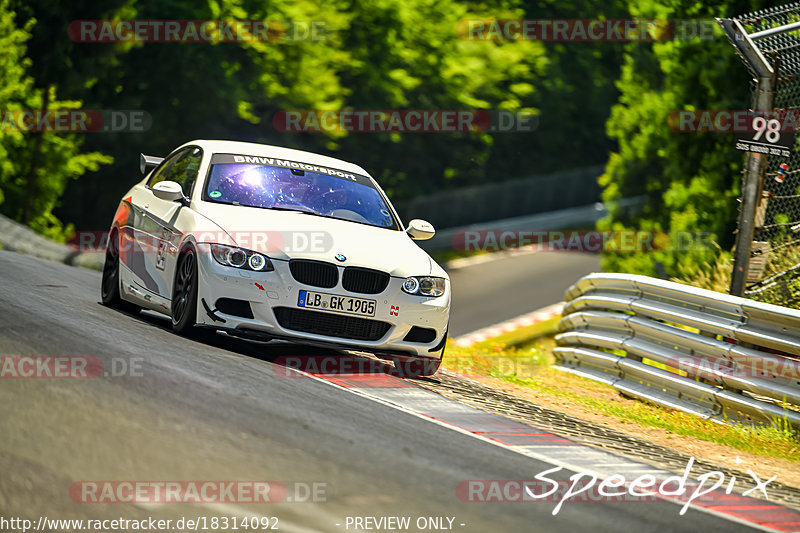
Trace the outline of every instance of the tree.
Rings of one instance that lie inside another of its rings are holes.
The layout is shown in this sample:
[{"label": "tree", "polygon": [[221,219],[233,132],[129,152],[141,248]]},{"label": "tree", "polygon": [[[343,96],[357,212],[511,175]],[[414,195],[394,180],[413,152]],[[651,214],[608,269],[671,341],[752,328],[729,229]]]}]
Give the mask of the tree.
[{"label": "tree", "polygon": [[[750,100],[748,74],[723,34],[716,32],[713,39],[681,38],[652,43],[633,42],[627,45],[621,76],[617,84],[621,94],[607,125],[608,134],[619,143],[619,150],[611,154],[600,182],[604,189],[603,198],[610,207],[610,214],[597,225],[602,230],[634,229],[668,235],[670,239],[658,238],[654,242],[660,250],[649,254],[605,253],[603,261],[604,270],[656,275],[660,265],[668,275],[677,276],[712,263],[719,250],[704,243],[712,240],[724,248],[732,246],[743,156],[733,148],[734,140],[732,133],[703,133],[674,131],[675,125],[667,120],[675,110],[748,109]],[[714,16],[732,16],[759,8],[754,3],[723,1],[703,4],[688,0],[669,0],[658,3],[651,0],[631,4],[631,16],[647,19],[675,20],[688,19],[708,24]],[[633,212],[620,207],[620,198],[644,197],[642,208]],[[698,240],[698,232],[708,232]]]},{"label": "tree", "polygon": [[[541,42],[472,42],[462,39],[457,31],[461,19],[495,16],[522,16],[511,0],[478,9],[458,0],[366,0],[319,2],[310,0],[262,2],[228,0],[204,4],[140,0],[133,5],[132,19],[276,20],[288,26],[313,20],[324,28],[323,39],[292,40],[292,35],[274,42],[249,41],[213,43],[135,43],[117,55],[118,67],[93,74],[94,84],[85,88],[71,85],[70,97],[83,99],[90,107],[144,110],[154,118],[151,130],[144,134],[124,133],[87,136],[88,147],[114,155],[116,164],[73,184],[65,193],[65,206],[59,213],[83,226],[95,226],[112,215],[114,202],[136,179],[138,151],[160,154],[192,138],[225,138],[296,147],[356,161],[376,175],[395,197],[409,197],[440,188],[520,175],[510,162],[508,175],[486,167],[495,140],[487,133],[444,134],[350,133],[285,133],[272,127],[275,113],[283,110],[398,109],[519,109],[528,106],[537,78],[545,63]],[[79,49],[114,46],[106,44],[82,44]]]},{"label": "tree", "polygon": [[[328,20],[328,39],[321,43],[296,43],[290,48],[291,58],[309,52],[301,64],[312,68],[313,75],[302,80],[311,87],[300,86],[297,92],[288,90],[294,83],[280,82],[283,91],[273,91],[269,102],[254,103],[254,109],[261,109],[261,123],[269,123],[275,111],[285,109],[378,110],[453,110],[504,109],[514,111],[527,107],[526,97],[535,91],[534,86],[546,63],[541,44],[529,41],[511,42],[469,41],[463,34],[463,21],[484,18],[515,18],[523,15],[514,1],[498,1],[491,5],[477,6],[454,0],[432,2],[425,0],[354,0],[328,3],[311,14],[310,3],[294,12],[286,12],[287,18],[309,17]],[[519,168],[509,175],[487,167],[495,140],[489,133],[399,133],[395,132],[335,133],[302,133],[277,136],[280,143],[328,152],[338,157],[356,161],[376,176],[393,198],[408,198],[444,188],[519,176]],[[289,72],[293,81],[302,72],[289,62],[276,70],[278,74]],[[261,133],[259,140],[275,143],[276,135]],[[260,50],[259,58],[269,57]]]},{"label": "tree", "polygon": [[37,231],[59,238],[64,238],[61,223],[53,216],[52,212],[68,180],[76,178],[90,170],[97,170],[102,163],[110,163],[113,159],[98,153],[80,153],[80,140],[75,134],[61,135],[51,131],[29,132],[20,112],[45,109],[50,101],[53,108],[74,109],[80,106],[80,102],[56,100],[56,88],[38,89],[29,73],[32,62],[26,56],[26,43],[30,38],[35,21],[29,20],[20,27],[8,0],[0,0],[0,63],[2,70],[0,81],[0,108],[4,112],[0,138],[0,212],[28,224]]}]

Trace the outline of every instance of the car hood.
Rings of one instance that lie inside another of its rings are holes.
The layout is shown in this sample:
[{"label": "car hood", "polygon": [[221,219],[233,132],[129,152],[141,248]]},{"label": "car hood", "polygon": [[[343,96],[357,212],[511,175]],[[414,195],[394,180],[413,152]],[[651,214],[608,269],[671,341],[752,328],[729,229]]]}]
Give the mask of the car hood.
[{"label": "car hood", "polygon": [[[430,258],[405,232],[386,229],[358,223],[296,212],[273,210],[204,202],[197,211],[221,227],[236,246],[263,253],[274,259],[285,260],[302,258],[376,269],[400,277],[415,275],[443,275],[443,271]],[[215,237],[196,235],[198,242],[225,242]],[[338,253],[345,257],[345,261],[336,261]]]}]

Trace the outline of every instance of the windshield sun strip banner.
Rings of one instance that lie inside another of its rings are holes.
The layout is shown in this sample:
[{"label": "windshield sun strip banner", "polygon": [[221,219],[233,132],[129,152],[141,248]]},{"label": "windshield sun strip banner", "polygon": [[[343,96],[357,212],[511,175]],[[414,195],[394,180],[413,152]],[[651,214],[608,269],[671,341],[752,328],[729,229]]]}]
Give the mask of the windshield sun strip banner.
[{"label": "windshield sun strip banner", "polygon": [[269,157],[240,154],[214,154],[211,159],[211,164],[250,164],[308,171],[349,180],[364,185],[374,188],[372,180],[368,177],[325,166],[290,160]]}]

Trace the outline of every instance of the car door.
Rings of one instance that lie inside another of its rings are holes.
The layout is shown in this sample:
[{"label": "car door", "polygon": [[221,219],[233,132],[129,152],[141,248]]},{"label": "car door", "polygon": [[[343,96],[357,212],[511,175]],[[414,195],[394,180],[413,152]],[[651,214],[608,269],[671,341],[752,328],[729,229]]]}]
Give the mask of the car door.
[{"label": "car door", "polygon": [[[187,205],[195,183],[202,158],[202,150],[198,147],[187,147],[169,156],[153,174],[139,198],[139,205],[133,205],[138,214],[135,239],[141,248],[140,258],[136,262],[136,268],[132,268],[146,289],[162,299],[171,300],[172,279],[178,256],[177,246],[185,228],[180,228],[179,217],[181,210],[190,209]],[[164,200],[155,196],[152,191],[152,186],[163,181],[175,181],[183,187],[185,203]]]}]

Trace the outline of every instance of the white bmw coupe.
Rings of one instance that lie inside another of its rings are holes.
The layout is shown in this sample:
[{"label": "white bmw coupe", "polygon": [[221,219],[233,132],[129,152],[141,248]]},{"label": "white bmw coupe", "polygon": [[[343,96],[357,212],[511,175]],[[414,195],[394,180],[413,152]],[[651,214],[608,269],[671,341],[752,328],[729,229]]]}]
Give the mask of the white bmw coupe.
[{"label": "white bmw coupe", "polygon": [[102,303],[133,311],[145,308],[169,315],[175,332],[186,334],[198,327],[213,328],[237,336],[261,340],[280,339],[373,353],[377,356],[415,365],[419,375],[432,375],[439,367],[447,338],[450,304],[450,285],[447,273],[413,242],[434,236],[434,228],[423,220],[411,220],[405,228],[385,194],[371,176],[359,166],[333,158],[286,148],[239,142],[198,140],[182,145],[165,158],[141,155],[142,180],[126,193],[118,207],[109,234],[102,279]]}]

